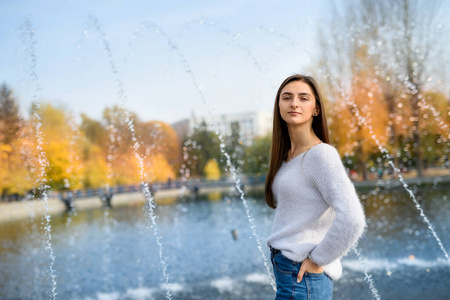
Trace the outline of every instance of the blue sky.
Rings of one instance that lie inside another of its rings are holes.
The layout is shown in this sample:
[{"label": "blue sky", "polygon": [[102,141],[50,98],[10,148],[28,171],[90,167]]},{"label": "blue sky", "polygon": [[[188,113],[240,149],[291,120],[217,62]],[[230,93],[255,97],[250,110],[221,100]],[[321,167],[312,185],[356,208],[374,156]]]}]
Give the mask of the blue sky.
[{"label": "blue sky", "polygon": [[[35,30],[35,52],[37,60],[36,72],[41,89],[37,95],[39,99],[65,108],[77,115],[81,112],[99,120],[104,107],[122,104],[106,53],[96,31],[88,25],[89,16],[96,17],[108,38],[113,58],[129,102],[124,105],[144,120],[159,120],[171,123],[190,116],[194,112],[198,115],[204,115],[211,111],[218,114],[262,110],[272,111],[276,89],[284,78],[294,73],[310,73],[317,53],[316,36],[320,26],[328,26],[331,0],[303,1],[144,1],[0,1],[0,82],[5,82],[13,89],[25,116],[34,95],[34,86],[30,76],[30,69],[20,27],[28,17]],[[164,31],[181,54],[185,62],[181,62],[179,54],[172,51],[164,36],[157,34],[153,28],[140,28],[142,22],[153,22]],[[194,76],[205,97],[206,105],[202,101],[190,74]]]},{"label": "blue sky", "polygon": [[[34,86],[30,76],[30,70],[20,28],[28,17],[35,30],[35,52],[37,59],[36,71],[41,89],[37,95],[41,100],[61,106],[77,114],[81,112],[98,119],[105,107],[122,103],[105,51],[95,31],[87,26],[89,15],[97,18],[109,40],[113,57],[128,100],[125,107],[137,113],[142,120],[158,120],[173,122],[190,116],[192,112],[202,115],[211,109],[215,113],[227,113],[258,110],[271,110],[276,87],[287,76],[296,72],[307,72],[315,49],[314,39],[320,19],[327,10],[326,0],[316,1],[271,1],[263,4],[259,1],[40,1],[19,1],[0,2],[0,82],[5,82],[13,89],[25,116],[33,97]],[[143,29],[136,33],[142,22],[154,22],[165,31],[185,59],[205,95],[207,105],[202,104],[198,91],[177,54],[172,51],[164,38],[152,29]]]}]

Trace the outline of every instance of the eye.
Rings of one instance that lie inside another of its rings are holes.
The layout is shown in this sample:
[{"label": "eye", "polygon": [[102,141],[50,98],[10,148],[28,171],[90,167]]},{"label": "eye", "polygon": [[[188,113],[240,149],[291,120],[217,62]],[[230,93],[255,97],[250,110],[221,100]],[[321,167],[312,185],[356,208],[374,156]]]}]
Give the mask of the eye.
[{"label": "eye", "polygon": [[292,98],[288,96],[281,98],[284,100],[289,100]]},{"label": "eye", "polygon": [[307,101],[310,99],[307,97],[301,97],[301,100],[303,101]]}]

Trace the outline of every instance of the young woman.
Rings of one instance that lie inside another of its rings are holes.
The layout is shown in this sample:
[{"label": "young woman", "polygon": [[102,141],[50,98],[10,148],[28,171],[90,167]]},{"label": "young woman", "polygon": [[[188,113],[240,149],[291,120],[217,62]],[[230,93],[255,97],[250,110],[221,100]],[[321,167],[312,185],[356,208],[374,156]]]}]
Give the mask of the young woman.
[{"label": "young woman", "polygon": [[271,256],[277,287],[276,299],[313,299],[324,300],[332,298],[333,280],[340,278],[342,271],[340,259],[356,242],[362,234],[366,224],[363,210],[353,185],[346,173],[337,151],[330,143],[324,107],[317,83],[311,76],[293,75],[284,80],[278,90],[275,101],[270,164],[265,186],[266,202],[272,208],[276,209],[272,231],[266,242],[271,250]]}]

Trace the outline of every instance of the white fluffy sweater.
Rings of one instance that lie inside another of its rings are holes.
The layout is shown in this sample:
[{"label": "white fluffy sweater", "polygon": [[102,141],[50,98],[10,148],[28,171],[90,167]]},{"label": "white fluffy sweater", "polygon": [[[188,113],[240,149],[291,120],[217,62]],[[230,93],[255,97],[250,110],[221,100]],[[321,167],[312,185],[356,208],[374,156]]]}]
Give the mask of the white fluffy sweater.
[{"label": "white fluffy sweater", "polygon": [[294,261],[301,262],[311,253],[311,260],[324,268],[324,272],[334,280],[340,279],[342,272],[340,260],[357,241],[362,234],[366,225],[364,213],[354,187],[347,174],[337,151],[333,146],[325,143],[320,143],[287,162],[283,162],[273,181],[272,189],[277,205],[272,231],[267,240],[268,245],[281,251],[283,255]]}]

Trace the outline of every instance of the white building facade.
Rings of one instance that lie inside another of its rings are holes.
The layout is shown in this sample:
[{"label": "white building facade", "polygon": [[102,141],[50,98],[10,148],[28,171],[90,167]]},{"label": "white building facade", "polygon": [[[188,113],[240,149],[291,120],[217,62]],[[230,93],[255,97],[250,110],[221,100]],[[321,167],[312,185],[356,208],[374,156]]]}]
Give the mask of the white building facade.
[{"label": "white building facade", "polygon": [[208,130],[217,132],[223,136],[230,136],[232,132],[232,128],[238,125],[239,127],[240,138],[245,145],[250,145],[255,137],[260,136],[264,136],[272,132],[273,120],[273,112],[258,111],[255,112],[214,115],[207,117],[200,117],[192,116],[189,120],[189,132],[204,122],[206,123]]}]

